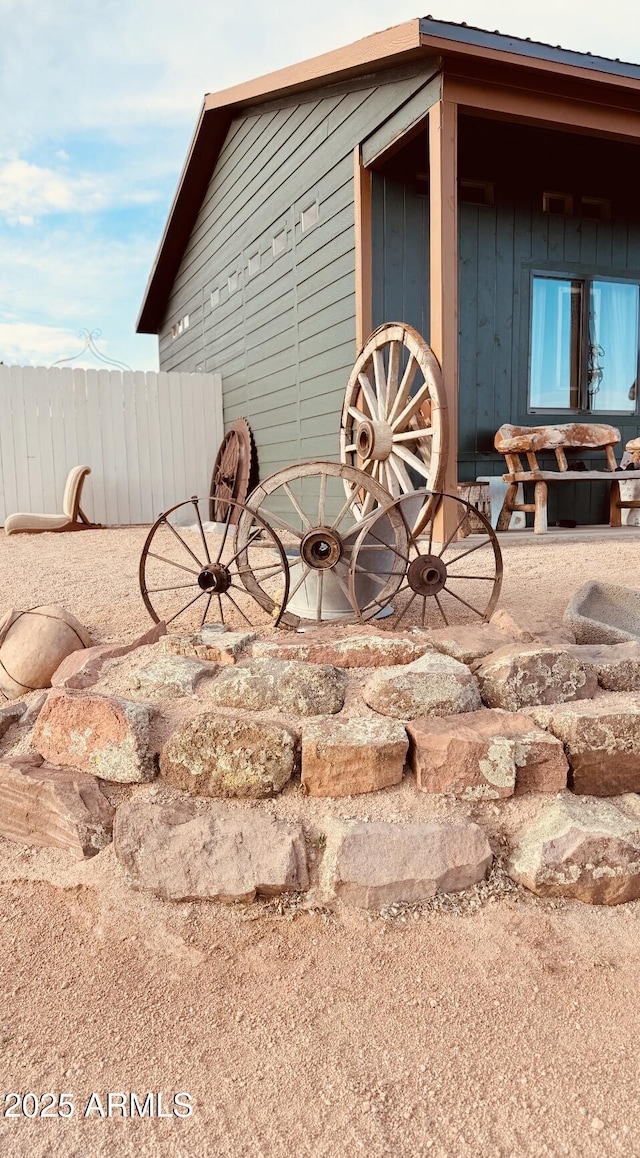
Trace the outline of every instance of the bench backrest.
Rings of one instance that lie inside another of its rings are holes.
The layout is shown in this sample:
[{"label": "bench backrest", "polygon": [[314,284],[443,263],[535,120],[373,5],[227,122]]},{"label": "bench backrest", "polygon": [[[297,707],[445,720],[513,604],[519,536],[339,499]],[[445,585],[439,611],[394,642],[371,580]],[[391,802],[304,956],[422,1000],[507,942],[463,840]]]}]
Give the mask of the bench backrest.
[{"label": "bench backrest", "polygon": [[494,443],[496,449],[503,454],[536,453],[559,449],[574,449],[604,448],[621,442],[620,430],[607,424],[587,423],[571,423],[553,426],[526,427],[504,424],[496,433]]}]

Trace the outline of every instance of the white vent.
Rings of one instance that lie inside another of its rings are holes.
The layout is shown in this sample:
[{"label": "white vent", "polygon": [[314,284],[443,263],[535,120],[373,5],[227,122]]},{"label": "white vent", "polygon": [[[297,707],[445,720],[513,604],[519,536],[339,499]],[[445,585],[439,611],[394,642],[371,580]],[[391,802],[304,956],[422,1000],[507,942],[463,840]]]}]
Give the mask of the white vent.
[{"label": "white vent", "polygon": [[272,240],[272,248],[273,256],[276,257],[283,253],[286,249],[287,243],[287,235],[286,230],[283,230],[275,235]]},{"label": "white vent", "polygon": [[260,271],[260,253],[256,252],[249,257],[248,264],[248,273],[250,277],[256,274]]},{"label": "white vent", "polygon": [[301,229],[304,233],[317,223],[319,219],[319,205],[317,201],[315,201],[301,212]]},{"label": "white vent", "polygon": [[211,307],[215,308],[219,305],[220,299],[220,288],[215,288],[211,293],[210,297]]},{"label": "white vent", "polygon": [[543,211],[550,214],[571,216],[574,211],[574,198],[572,194],[556,192],[543,192]]},{"label": "white vent", "polygon": [[185,330],[189,328],[190,321],[188,313],[186,315],[171,327],[171,335],[174,340],[182,334]]},{"label": "white vent", "polygon": [[235,293],[238,289],[239,284],[239,280],[237,271],[235,271],[229,275],[228,280],[228,291],[230,295]]}]

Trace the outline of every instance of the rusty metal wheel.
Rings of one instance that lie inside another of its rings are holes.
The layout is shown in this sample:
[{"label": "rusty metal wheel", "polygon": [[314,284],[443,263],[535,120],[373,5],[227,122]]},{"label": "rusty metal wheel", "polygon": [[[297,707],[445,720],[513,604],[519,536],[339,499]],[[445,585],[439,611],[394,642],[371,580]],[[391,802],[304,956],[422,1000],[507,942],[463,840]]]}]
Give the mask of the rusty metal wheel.
[{"label": "rusty metal wheel", "polygon": [[[236,534],[236,548],[242,549],[251,532],[253,513],[276,527],[288,557],[291,574],[291,585],[281,624],[295,629],[330,622],[354,620],[355,614],[348,587],[349,569],[353,544],[366,518],[380,505],[388,505],[391,497],[382,485],[356,468],[343,464],[327,462],[317,462],[291,466],[270,476],[255,489],[247,500],[247,510],[239,518]],[[401,513],[394,510],[389,515],[387,525],[397,550],[406,551],[408,542],[407,532]]]},{"label": "rusty metal wheel", "polygon": [[447,411],[440,366],[431,349],[418,332],[407,324],[388,323],[376,330],[367,341],[353,368],[346,389],[340,433],[340,454],[342,462],[358,467],[386,488],[394,498],[426,487],[423,507],[417,510],[413,530],[417,535],[428,520],[433,507],[432,494],[442,490],[446,461],[447,439]]},{"label": "rusty metal wheel", "polygon": [[236,503],[243,503],[257,478],[255,449],[250,428],[245,418],[240,418],[234,421],[219,447],[213,469],[210,486],[209,521],[224,523],[227,515],[227,501],[231,500]]},{"label": "rusty metal wheel", "polygon": [[[149,532],[143,548],[139,566],[139,582],[143,600],[152,619],[186,632],[194,632],[216,622],[240,629],[278,624],[289,594],[289,569],[286,556],[279,537],[258,514],[229,499],[225,500],[226,518],[213,529],[201,517],[208,507],[209,499],[192,498],[162,513]],[[245,513],[248,520],[247,532],[240,548],[235,545],[232,527]]]},{"label": "rusty metal wheel", "polygon": [[[393,598],[394,614],[383,621],[385,626],[394,628],[411,624],[423,627],[448,626],[456,622],[469,622],[488,619],[494,610],[500,594],[503,570],[501,553],[498,540],[488,520],[472,506],[459,498],[441,493],[433,496],[432,512],[423,531],[418,535],[411,530],[427,496],[423,490],[401,497],[379,512],[363,526],[354,544],[351,559],[349,582],[351,600],[361,620],[368,620],[381,611]],[[441,503],[450,508],[446,513],[455,529],[445,542],[437,542],[435,519]],[[407,550],[398,548],[390,525],[399,512],[407,528]],[[470,513],[480,529],[468,534]],[[379,589],[371,596],[371,583]]]}]

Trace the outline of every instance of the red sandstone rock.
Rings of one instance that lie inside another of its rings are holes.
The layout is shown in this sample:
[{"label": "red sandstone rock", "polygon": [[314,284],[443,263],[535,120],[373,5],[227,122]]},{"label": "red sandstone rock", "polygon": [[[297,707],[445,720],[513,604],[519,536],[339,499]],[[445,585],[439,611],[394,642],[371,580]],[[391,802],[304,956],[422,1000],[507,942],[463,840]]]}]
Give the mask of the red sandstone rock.
[{"label": "red sandstone rock", "polygon": [[565,643],[575,643],[575,636],[570,627],[563,623],[550,623],[545,619],[541,619],[536,615],[521,609],[516,613],[499,609],[491,615],[490,624],[520,642],[529,643],[536,641],[554,645]]},{"label": "red sandstone rock", "polygon": [[556,792],[566,787],[568,766],[561,743],[543,730],[535,728],[527,715],[488,709],[441,718],[428,718],[412,721],[406,726],[411,742],[410,761],[419,787],[426,792],[451,794],[465,798],[500,798],[527,791]]},{"label": "red sandstone rock", "polygon": [[471,823],[423,823],[395,824],[381,821],[369,822],[346,822],[330,833],[324,860],[324,887],[345,902],[369,909],[378,909],[395,902],[415,902],[433,897],[436,893],[458,891],[483,880],[493,860],[486,836],[478,825]]},{"label": "red sandstone rock", "polygon": [[538,725],[547,729],[563,743],[572,774],[572,786],[575,793],[596,796],[611,796],[631,792],[640,792],[640,703],[638,697],[619,693],[603,693],[594,700],[532,708],[527,712]]},{"label": "red sandstone rock", "polygon": [[407,635],[380,634],[372,628],[344,629],[324,629],[318,632],[305,632],[302,637],[288,639],[282,642],[260,641],[253,644],[252,653],[255,657],[295,660],[316,664],[326,664],[346,668],[373,668],[409,664],[432,649],[431,634]]},{"label": "red sandstone rock", "polygon": [[347,721],[327,719],[305,723],[302,730],[302,782],[309,794],[318,797],[340,797],[379,790],[401,782],[408,743],[405,727],[396,721],[367,718],[354,718]]},{"label": "red sandstone rock", "polygon": [[94,685],[100,677],[101,669],[106,661],[126,655],[140,647],[156,643],[166,632],[165,623],[159,623],[132,643],[110,644],[89,647],[81,651],[75,651],[64,660],[56,670],[51,678],[51,686],[80,690]]},{"label": "red sandstone rock", "polygon": [[567,794],[543,812],[520,836],[507,865],[507,870],[512,879],[539,895],[567,897],[591,904],[617,904],[640,897],[640,809],[637,796],[624,796],[615,803],[574,797]]},{"label": "red sandstone rock", "polygon": [[371,676],[362,693],[365,701],[370,707],[384,715],[406,720],[427,716],[441,716],[478,710],[482,707],[477,681],[466,666],[453,658],[436,652],[431,652],[409,665],[384,670]]},{"label": "red sandstone rock", "polygon": [[521,644],[503,648],[487,656],[474,669],[479,682],[483,702],[490,708],[501,708],[514,712],[531,705],[557,703],[591,698],[597,692],[597,679],[592,669],[587,669],[562,646],[551,647],[535,643],[527,645]]},{"label": "red sandstone rock", "polygon": [[308,881],[304,835],[301,824],[287,824],[266,813],[247,809],[232,810],[222,805],[198,812],[190,801],[167,807],[134,800],[122,804],[117,812],[114,834],[115,855],[129,873],[134,887],[152,890],[161,897],[171,900],[207,899],[227,902],[250,901],[257,895],[274,896],[284,892],[306,890]]},{"label": "red sandstone rock", "polygon": [[491,623],[457,625],[434,629],[429,632],[429,638],[435,649],[463,663],[468,664],[480,659],[504,646],[508,646],[512,641],[512,637],[499,629]]},{"label": "red sandstone rock", "polygon": [[35,724],[32,739],[33,746],[44,758],[57,765],[68,765],[94,774],[108,781],[131,783],[153,779],[155,772],[154,758],[149,749],[150,710],[147,705],[117,698],[54,688],[50,692]]},{"label": "red sandstone rock", "polygon": [[199,632],[188,635],[168,634],[162,642],[162,650],[168,654],[190,657],[225,665],[233,664],[246,653],[249,646],[256,638],[256,632],[231,632],[224,629],[222,625],[208,625]]},{"label": "red sandstone rock", "polygon": [[72,768],[51,766],[34,753],[25,756],[5,759],[0,762],[0,835],[15,842],[32,846],[59,848],[72,853],[79,858],[93,856],[111,841],[113,809],[101,791],[94,777]]}]

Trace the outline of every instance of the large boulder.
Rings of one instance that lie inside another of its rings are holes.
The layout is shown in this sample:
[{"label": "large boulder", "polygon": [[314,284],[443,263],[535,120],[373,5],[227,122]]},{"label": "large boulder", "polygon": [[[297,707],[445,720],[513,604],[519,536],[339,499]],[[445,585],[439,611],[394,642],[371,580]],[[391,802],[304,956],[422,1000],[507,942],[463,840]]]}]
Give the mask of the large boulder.
[{"label": "large boulder", "polygon": [[350,821],[337,826],[330,832],[323,864],[323,883],[326,890],[349,904],[368,909],[378,909],[395,902],[416,902],[432,898],[436,893],[460,891],[484,879],[492,862],[492,854],[486,836],[480,827],[472,823],[420,823],[398,824],[382,821]]},{"label": "large boulder", "polygon": [[575,798],[567,794],[543,812],[520,836],[507,865],[507,871],[513,880],[541,896],[566,897],[592,904],[616,904],[640,897],[640,808],[637,797],[622,797],[614,804],[608,801]]},{"label": "large boulder", "polygon": [[565,643],[575,643],[574,633],[566,623],[554,623],[520,607],[517,612],[510,612],[505,609],[501,608],[494,612],[489,621],[491,626],[503,632],[518,642],[527,643],[537,642],[549,645],[557,645]]},{"label": "large boulder", "polygon": [[284,892],[304,890],[309,887],[304,836],[301,825],[285,823],[263,812],[251,810],[231,810],[220,805],[198,812],[190,801],[165,807],[134,799],[119,806],[113,835],[116,857],[125,868],[134,887],[150,890],[168,900],[214,900],[226,902],[251,901],[258,895],[270,897]]},{"label": "large boulder", "polygon": [[319,665],[262,658],[241,661],[234,667],[225,668],[207,690],[208,698],[217,705],[232,708],[239,708],[249,711],[268,711],[297,716],[308,716],[336,714],[343,707],[348,678],[345,672],[330,665]]},{"label": "large boulder", "polygon": [[575,793],[598,796],[608,796],[640,791],[640,702],[637,698],[609,692],[591,700],[529,709],[528,713],[538,725],[548,730],[563,743],[572,774],[571,784]]},{"label": "large boulder", "polygon": [[439,653],[428,653],[421,658],[402,668],[388,669],[377,673],[370,678],[363,691],[363,697],[369,706],[384,715],[406,720],[426,716],[444,716],[460,712],[477,711],[482,705],[477,681],[466,666],[453,658]]},{"label": "large boulder", "polygon": [[347,720],[325,719],[304,722],[302,729],[302,783],[309,795],[321,797],[340,797],[379,790],[401,782],[408,743],[405,727],[397,721],[361,717]]},{"label": "large boulder", "polygon": [[0,689],[8,699],[15,698],[26,692],[51,686],[52,676],[65,658],[77,650],[91,647],[92,639],[86,630],[73,615],[60,607],[51,604],[23,611],[11,609],[0,622]]},{"label": "large boulder", "polygon": [[130,783],[152,780],[156,772],[154,756],[150,749],[150,708],[145,704],[119,698],[52,688],[35,724],[32,737],[32,747],[52,764],[70,766],[94,774],[107,781]]},{"label": "large boulder", "polygon": [[291,777],[296,763],[298,736],[292,729],[268,720],[253,721],[242,718],[224,717],[210,711],[198,715],[176,729],[163,747],[160,759],[160,772],[167,782],[192,794],[211,797],[244,797],[259,798],[271,796],[280,791]]},{"label": "large boulder", "polygon": [[529,716],[490,709],[442,718],[428,718],[411,721],[407,726],[411,744],[411,764],[419,788],[429,793],[446,793],[469,799],[482,798],[495,799],[512,795],[516,791],[556,792],[566,787],[568,766],[561,743],[543,730],[535,728]]},{"label": "large boulder", "polygon": [[62,849],[79,858],[94,856],[110,842],[114,810],[101,791],[95,778],[75,769],[48,765],[37,753],[3,759],[0,763],[0,836],[24,845]]},{"label": "large boulder", "polygon": [[480,684],[482,700],[489,707],[515,712],[531,705],[556,703],[593,697],[597,690],[597,679],[594,673],[562,647],[543,646],[535,643],[528,645],[515,645],[503,648],[487,656],[474,670]]}]

